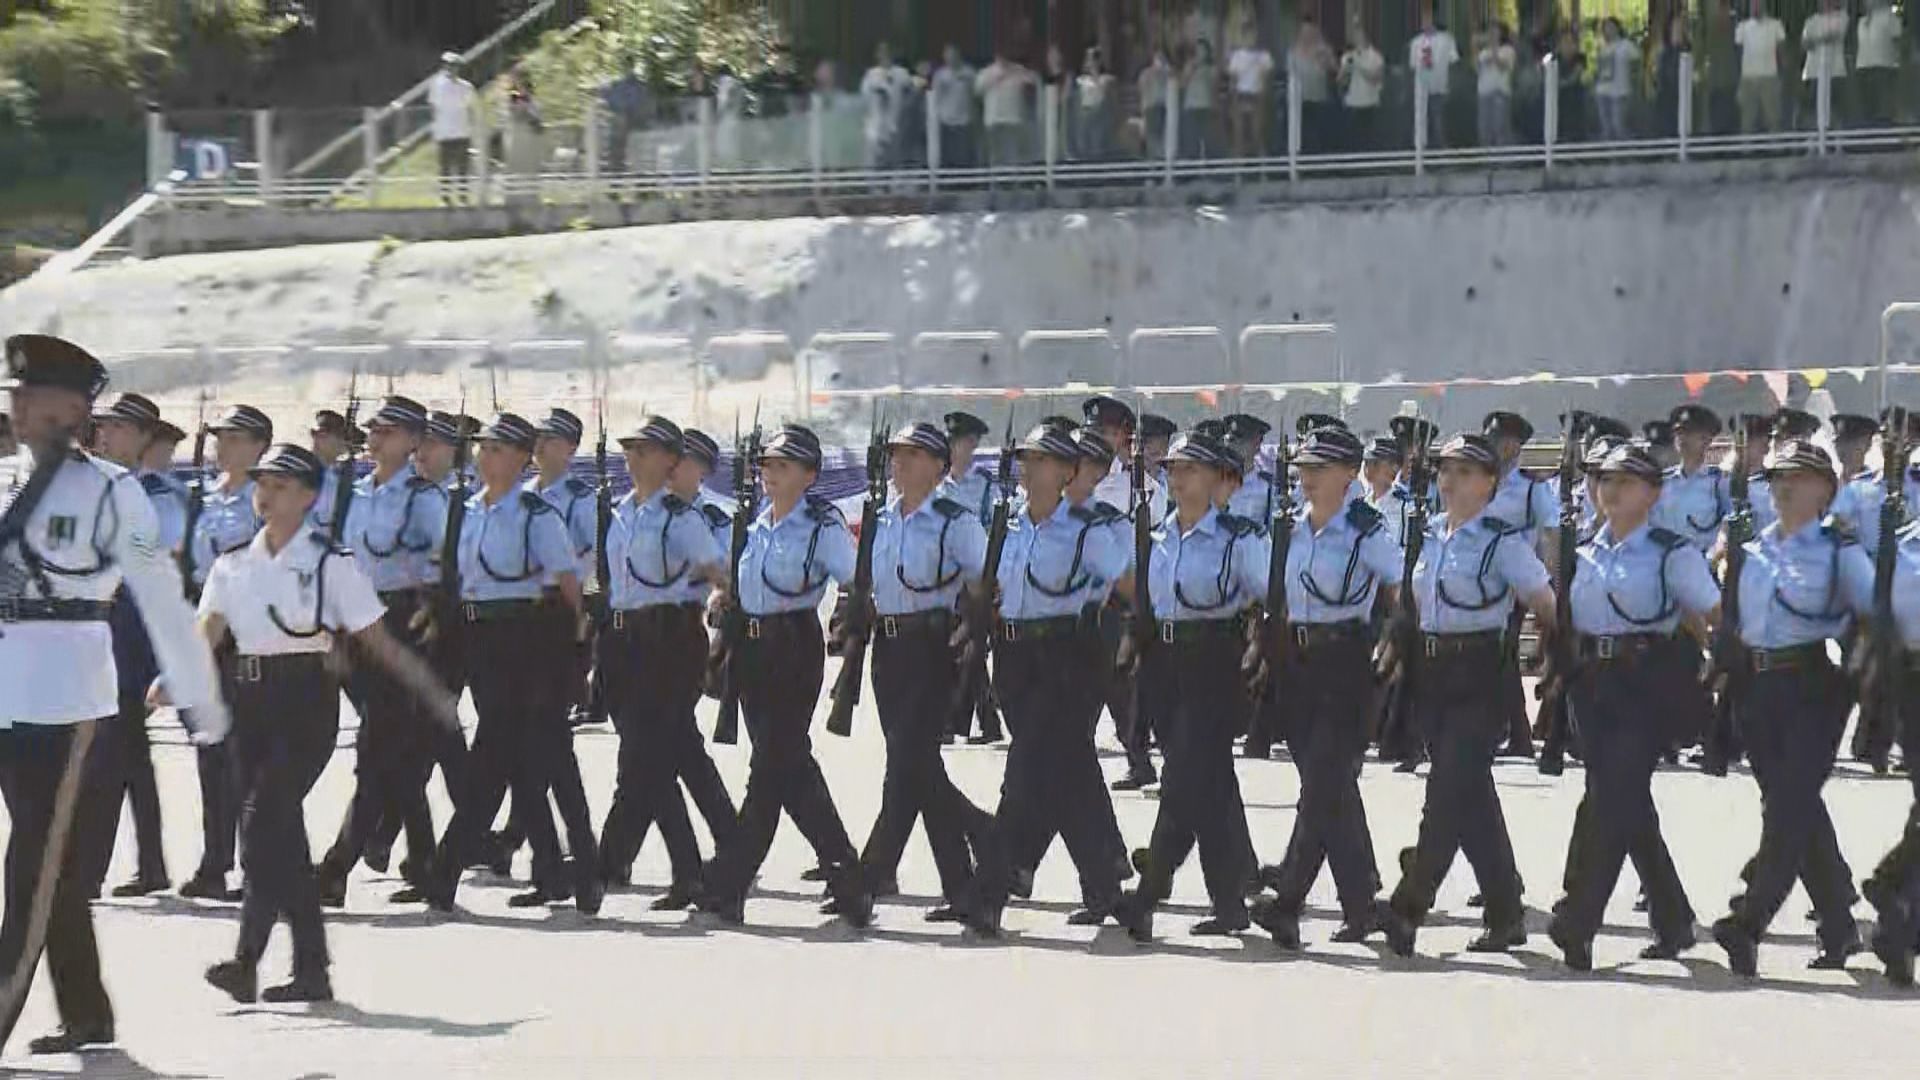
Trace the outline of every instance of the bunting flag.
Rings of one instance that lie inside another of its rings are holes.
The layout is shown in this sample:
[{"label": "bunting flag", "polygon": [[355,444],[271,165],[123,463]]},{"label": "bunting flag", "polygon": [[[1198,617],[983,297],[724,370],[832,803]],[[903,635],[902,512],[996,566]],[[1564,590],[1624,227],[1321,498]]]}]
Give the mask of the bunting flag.
[{"label": "bunting flag", "polygon": [[1769,371],[1762,374],[1763,381],[1777,403],[1783,406],[1788,403],[1789,373],[1782,371]]},{"label": "bunting flag", "polygon": [[1801,372],[1802,377],[1806,380],[1810,388],[1816,390],[1824,386],[1828,376],[1828,371],[1823,368],[1808,368]]},{"label": "bunting flag", "polygon": [[1712,374],[1703,372],[1691,372],[1682,376],[1683,384],[1687,391],[1689,398],[1697,398],[1711,380]]}]

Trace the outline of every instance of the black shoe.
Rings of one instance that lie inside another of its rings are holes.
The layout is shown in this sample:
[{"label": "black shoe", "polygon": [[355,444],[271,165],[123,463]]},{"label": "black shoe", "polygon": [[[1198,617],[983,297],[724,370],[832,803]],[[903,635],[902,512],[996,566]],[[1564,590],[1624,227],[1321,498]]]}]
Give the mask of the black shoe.
[{"label": "black shoe", "polygon": [[1355,944],[1365,942],[1374,934],[1383,930],[1384,926],[1376,910],[1369,910],[1362,915],[1347,918],[1329,939],[1333,942],[1343,944]]},{"label": "black shoe", "polygon": [[[348,879],[326,867],[315,867],[316,884],[320,906],[329,909],[344,909]],[[184,888],[181,895],[186,895]]]},{"label": "black shoe", "polygon": [[170,887],[170,882],[164,877],[148,877],[140,876],[113,888],[110,894],[116,898],[138,898],[165,891]]},{"label": "black shoe", "polygon": [[1150,862],[1150,849],[1145,847],[1131,849],[1129,856],[1130,865],[1139,873],[1144,876],[1147,872]]},{"label": "black shoe", "polygon": [[944,905],[927,910],[923,915],[923,921],[930,923],[966,923],[970,917],[968,912],[951,905]]},{"label": "black shoe", "polygon": [[819,904],[816,909],[819,914],[830,916],[838,916],[843,909],[842,901],[836,897],[828,897]]},{"label": "black shoe", "polygon": [[1032,898],[1035,879],[1034,871],[1027,869],[1017,869],[1010,872],[1007,888],[1010,895],[1027,901]]},{"label": "black shoe", "polygon": [[1873,950],[1877,958],[1882,962],[1888,981],[1896,987],[1911,988],[1915,985],[1915,966],[1913,949],[1898,935],[1876,932],[1873,941]]},{"label": "black shoe", "polygon": [[363,853],[363,860],[366,865],[377,873],[383,874],[387,872],[391,862],[391,847],[376,850],[369,849]]},{"label": "black shoe", "polygon": [[1136,890],[1124,893],[1114,912],[1114,917],[1126,930],[1130,938],[1139,944],[1150,944],[1153,939],[1153,903],[1144,900]]},{"label": "black shoe", "polygon": [[1414,774],[1423,762],[1422,758],[1418,756],[1411,756],[1396,763],[1393,772],[1400,774]]},{"label": "black shoe", "polygon": [[600,871],[600,878],[603,885],[607,889],[632,887],[632,866],[629,864],[622,867],[602,867]]},{"label": "black shoe", "polygon": [[1112,791],[1137,791],[1158,783],[1157,774],[1150,772],[1129,772],[1126,776],[1114,781],[1109,786]]},{"label": "black shoe", "polygon": [[682,911],[693,905],[700,890],[695,883],[679,881],[674,881],[667,892],[653,901],[648,908],[653,911]]},{"label": "black shoe", "polygon": [[1211,936],[1234,936],[1251,928],[1251,921],[1244,908],[1216,914],[1195,924],[1189,931],[1190,936],[1202,937]]},{"label": "black shoe", "polygon": [[1288,951],[1297,951],[1302,947],[1297,914],[1281,910],[1280,905],[1272,901],[1265,901],[1254,905],[1249,915],[1250,919],[1268,933],[1277,946]]},{"label": "black shoe", "polygon": [[29,1042],[29,1053],[36,1055],[43,1055],[72,1053],[88,1046],[109,1045],[116,1040],[111,1026],[96,1028],[75,1028],[63,1027],[57,1032],[35,1038]]},{"label": "black shoe", "polygon": [[1808,964],[1808,970],[1828,970],[1835,971],[1844,970],[1848,959],[1852,956],[1865,951],[1865,947],[1858,938],[1854,937],[1836,946],[1822,946],[1821,952]]},{"label": "black shoe", "polygon": [[230,892],[223,877],[196,875],[178,889],[178,895],[185,898],[226,901],[238,898]]},{"label": "black shoe", "polygon": [[1411,958],[1414,954],[1418,927],[1413,922],[1384,902],[1377,906],[1378,915],[1390,949],[1396,955],[1402,958]]},{"label": "black shoe", "polygon": [[583,915],[597,916],[601,910],[605,895],[605,887],[595,872],[582,875],[575,888],[574,895],[576,910]]},{"label": "black shoe", "polygon": [[422,887],[407,885],[395,891],[388,896],[388,904],[411,904],[428,902],[428,896]]},{"label": "black shoe", "polygon": [[1477,892],[1469,897],[1467,901],[1467,907],[1477,909],[1484,909],[1485,905],[1485,898],[1483,893]]},{"label": "black shoe", "polygon": [[708,892],[695,901],[695,909],[724,923],[735,926],[744,925],[744,907],[745,897],[741,894],[720,894]]},{"label": "black shoe", "polygon": [[1488,929],[1468,943],[1466,948],[1469,953],[1505,953],[1514,947],[1527,943],[1527,934],[1523,923],[1516,922],[1504,926],[1494,927]]},{"label": "black shoe", "polygon": [[1000,735],[983,733],[966,739],[966,744],[970,746],[983,746],[992,745],[1002,740]]},{"label": "black shoe", "polygon": [[1730,918],[1722,918],[1714,923],[1712,929],[1713,939],[1726,951],[1729,967],[1735,974],[1750,978],[1757,976],[1757,940],[1741,926]]},{"label": "black shoe", "polygon": [[855,893],[842,898],[838,903],[838,909],[835,913],[844,922],[856,929],[864,929],[871,925],[874,907],[872,894]]},{"label": "black shoe", "polygon": [[1695,934],[1690,930],[1681,935],[1657,936],[1655,941],[1642,949],[1639,954],[1641,959],[1650,960],[1676,960],[1696,944]]},{"label": "black shoe", "polygon": [[800,876],[802,881],[817,883],[824,883],[827,879],[827,870],[823,867],[817,865],[803,872]]},{"label": "black shoe", "polygon": [[533,889],[511,896],[507,902],[509,907],[518,909],[543,907],[570,899],[568,895],[561,895],[559,891],[550,891],[543,887],[537,886]]},{"label": "black shoe", "polygon": [[885,898],[898,896],[901,892],[897,876],[889,874],[874,880],[866,892],[873,898]]},{"label": "black shoe", "polygon": [[257,976],[255,967],[238,960],[227,960],[212,965],[205,970],[204,977],[208,983],[226,993],[237,1002],[243,1004],[252,1004],[258,999]]},{"label": "black shoe", "polygon": [[1578,938],[1557,918],[1549,925],[1548,932],[1550,940],[1561,949],[1566,967],[1577,972],[1591,972],[1593,965],[1591,940]]},{"label": "black shoe", "polygon": [[1002,935],[1001,916],[1002,910],[999,906],[983,902],[967,913],[964,925],[968,935],[989,940],[998,940]]},{"label": "black shoe", "polygon": [[1088,927],[1098,927],[1104,925],[1107,919],[1116,917],[1116,900],[1097,901],[1075,910],[1069,914],[1066,921],[1069,926]]},{"label": "black shoe", "polygon": [[314,975],[297,975],[287,983],[269,988],[261,993],[262,1000],[271,1003],[330,1002],[334,997],[329,978],[325,973]]}]

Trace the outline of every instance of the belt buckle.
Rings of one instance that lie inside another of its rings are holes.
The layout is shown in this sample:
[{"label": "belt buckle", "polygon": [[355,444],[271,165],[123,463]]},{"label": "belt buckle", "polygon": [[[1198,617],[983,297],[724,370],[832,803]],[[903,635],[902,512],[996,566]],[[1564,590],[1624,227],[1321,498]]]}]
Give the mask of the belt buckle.
[{"label": "belt buckle", "polygon": [[1754,672],[1768,672],[1772,666],[1770,651],[1763,649],[1755,649],[1750,652]]},{"label": "belt buckle", "polygon": [[626,612],[619,610],[612,611],[611,626],[617,632],[626,630]]},{"label": "belt buckle", "polygon": [[1616,659],[1618,652],[1616,640],[1612,635],[1597,637],[1596,642],[1596,652],[1599,659],[1609,661]]},{"label": "belt buckle", "polygon": [[241,656],[240,677],[243,681],[258,683],[262,681],[262,670],[259,656]]},{"label": "belt buckle", "polygon": [[1307,649],[1309,645],[1309,627],[1304,624],[1293,626],[1293,634],[1296,646],[1301,649]]},{"label": "belt buckle", "polygon": [[759,640],[762,636],[762,624],[759,618],[751,617],[746,618],[746,637],[750,640]]},{"label": "belt buckle", "polygon": [[1434,635],[1427,635],[1424,639],[1424,653],[1426,658],[1431,659],[1437,658],[1439,649],[1439,638]]},{"label": "belt buckle", "polygon": [[899,637],[899,628],[895,615],[882,616],[882,632],[884,637],[891,639]]},{"label": "belt buckle", "polygon": [[1172,620],[1165,620],[1161,625],[1159,637],[1162,642],[1168,644],[1172,644],[1175,639],[1175,622]]},{"label": "belt buckle", "polygon": [[469,602],[462,605],[462,613],[464,620],[470,622],[478,622],[478,608],[477,604]]},{"label": "belt buckle", "polygon": [[1003,640],[1009,642],[1017,642],[1020,640],[1017,622],[1007,621],[1002,623],[1001,631]]}]

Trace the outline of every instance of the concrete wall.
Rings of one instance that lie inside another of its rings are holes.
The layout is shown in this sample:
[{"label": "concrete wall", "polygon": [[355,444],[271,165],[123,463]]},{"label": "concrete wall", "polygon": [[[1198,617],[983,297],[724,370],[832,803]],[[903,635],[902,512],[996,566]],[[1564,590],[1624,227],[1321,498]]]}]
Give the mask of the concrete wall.
[{"label": "concrete wall", "polygon": [[[1586,375],[1868,364],[1876,354],[1878,313],[1889,301],[1920,298],[1920,229],[1913,188],[1901,174],[1711,184],[1624,186],[1237,209],[1176,208],[690,223],[518,238],[386,245],[363,243],[170,258],[85,271],[50,287],[0,293],[0,324],[12,329],[56,328],[108,354],[213,343],[378,341],[449,336],[509,340],[608,330],[681,332],[696,337],[748,328],[784,331],[798,341],[825,329],[896,331],[1108,327],[1118,337],[1139,326],[1335,321],[1349,379],[1423,381],[1541,371]],[[1450,398],[1461,415],[1514,394],[1504,390]],[[1624,411],[1652,413],[1679,391],[1641,392]],[[148,388],[181,391],[194,371],[177,363]],[[298,378],[284,358],[259,377]],[[1538,409],[1568,394],[1556,387]],[[1303,351],[1298,365],[1324,365]]]}]

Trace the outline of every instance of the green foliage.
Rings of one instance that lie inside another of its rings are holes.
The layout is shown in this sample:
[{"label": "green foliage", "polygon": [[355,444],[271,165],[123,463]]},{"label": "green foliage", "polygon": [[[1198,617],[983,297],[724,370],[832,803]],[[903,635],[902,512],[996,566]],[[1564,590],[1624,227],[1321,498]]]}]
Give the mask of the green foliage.
[{"label": "green foliage", "polygon": [[735,0],[592,0],[590,19],[567,30],[550,32],[522,62],[548,122],[575,123],[583,119],[587,98],[600,86],[630,70],[657,91],[672,92],[686,90],[697,68],[711,75],[723,68],[748,81],[773,71],[783,62],[781,29],[763,5],[739,3]]}]

